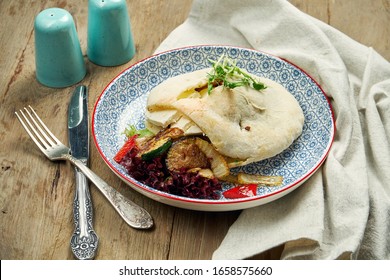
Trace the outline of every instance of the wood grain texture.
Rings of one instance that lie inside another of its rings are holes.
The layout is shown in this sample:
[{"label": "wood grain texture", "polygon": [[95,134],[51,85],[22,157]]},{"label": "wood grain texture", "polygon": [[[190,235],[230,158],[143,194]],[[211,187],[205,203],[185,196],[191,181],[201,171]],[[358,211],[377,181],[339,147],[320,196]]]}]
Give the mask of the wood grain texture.
[{"label": "wood grain texture", "polygon": [[[14,112],[29,104],[35,109],[48,126],[63,142],[67,143],[67,108],[72,88],[56,89],[48,88],[38,83],[35,78],[34,37],[33,21],[36,15],[45,8],[58,7],[68,10],[74,16],[88,71],[82,83],[89,87],[89,111],[93,110],[94,103],[105,86],[119,73],[132,64],[152,54],[169,33],[186,20],[193,0],[145,1],[127,0],[137,51],[135,57],[126,64],[116,67],[101,67],[89,62],[86,56],[87,38],[87,0],[53,0],[31,1],[14,0],[10,1],[0,1],[0,107],[0,180],[1,184],[0,201],[0,259],[73,259],[69,244],[73,226],[71,205],[74,191],[73,168],[66,162],[50,162],[35,147],[14,116]],[[133,191],[112,173],[99,156],[95,146],[91,142],[91,168],[105,180],[123,194],[147,209],[154,218],[156,225],[152,230],[143,231],[129,228],[95,188],[91,185],[91,192],[94,208],[94,227],[101,240],[96,259],[210,259],[214,250],[219,246],[230,226],[239,215],[240,211],[221,213],[199,212],[179,209],[155,202]],[[372,46],[385,58],[390,59],[389,27],[390,19],[390,0],[290,0],[297,8],[335,27],[363,44]],[[283,245],[254,257],[260,259],[274,259],[279,257],[283,249]]]}]

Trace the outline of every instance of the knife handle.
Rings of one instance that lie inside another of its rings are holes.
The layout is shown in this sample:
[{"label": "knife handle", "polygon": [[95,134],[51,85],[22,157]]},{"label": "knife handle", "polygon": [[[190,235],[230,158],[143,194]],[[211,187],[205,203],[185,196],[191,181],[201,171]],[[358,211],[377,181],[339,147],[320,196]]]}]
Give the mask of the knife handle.
[{"label": "knife handle", "polygon": [[73,205],[73,213],[75,228],[70,242],[72,251],[77,259],[93,259],[98,245],[98,237],[93,228],[93,210],[91,198],[89,190],[87,178],[76,167],[75,170],[76,188]]},{"label": "knife handle", "polygon": [[131,201],[121,194],[114,188],[109,185],[79,160],[75,158],[69,154],[64,155],[64,157],[77,167],[101,192],[107,199],[118,213],[126,222],[129,225],[134,228],[141,229],[147,229],[153,227],[153,220],[149,213],[143,208]]}]

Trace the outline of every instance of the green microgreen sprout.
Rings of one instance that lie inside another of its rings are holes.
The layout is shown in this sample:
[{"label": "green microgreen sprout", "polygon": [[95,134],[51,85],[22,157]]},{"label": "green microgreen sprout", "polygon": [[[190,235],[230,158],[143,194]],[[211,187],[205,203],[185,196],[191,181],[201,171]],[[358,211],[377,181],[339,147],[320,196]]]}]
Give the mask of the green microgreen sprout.
[{"label": "green microgreen sprout", "polygon": [[250,75],[242,69],[241,69],[236,65],[236,61],[234,61],[223,55],[216,61],[208,59],[212,65],[212,72],[208,74],[208,94],[210,94],[212,89],[220,85],[231,89],[242,86],[250,86],[256,90],[260,91],[267,88],[265,84],[257,81]]}]

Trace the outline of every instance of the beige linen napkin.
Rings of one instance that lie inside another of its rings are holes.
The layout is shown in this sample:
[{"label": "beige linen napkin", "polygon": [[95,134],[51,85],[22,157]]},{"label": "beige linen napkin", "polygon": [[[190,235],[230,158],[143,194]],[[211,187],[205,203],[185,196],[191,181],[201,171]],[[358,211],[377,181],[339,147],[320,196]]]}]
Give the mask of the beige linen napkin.
[{"label": "beige linen napkin", "polygon": [[245,259],[281,244],[285,244],[282,259],[334,259],[341,258],[364,259],[390,259],[390,69],[390,64],[371,48],[361,45],[335,29],[301,12],[285,0],[213,0],[195,0],[188,19],[168,36],[156,52],[178,47],[201,44],[225,44],[251,48],[277,55],[295,64],[311,75],[321,86],[331,101],[336,122],[336,136],[328,157],[323,166],[305,183],[291,194],[271,203],[242,211],[237,221],[232,225],[225,238],[213,255],[213,259]]}]

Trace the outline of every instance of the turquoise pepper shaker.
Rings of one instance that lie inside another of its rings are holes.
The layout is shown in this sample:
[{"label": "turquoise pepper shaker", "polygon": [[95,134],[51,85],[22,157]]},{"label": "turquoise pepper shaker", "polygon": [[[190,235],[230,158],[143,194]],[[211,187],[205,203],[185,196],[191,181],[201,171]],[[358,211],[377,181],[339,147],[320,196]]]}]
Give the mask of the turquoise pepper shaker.
[{"label": "turquoise pepper shaker", "polygon": [[49,87],[60,88],[73,85],[82,80],[86,74],[86,68],[74,22],[70,13],[63,9],[57,8],[50,8],[40,12],[36,17],[34,22],[35,42],[36,79],[42,84]]},{"label": "turquoise pepper shaker", "polygon": [[131,60],[131,59],[135,54],[135,47],[131,29],[130,20],[125,0],[88,0],[88,36],[87,53],[89,60],[98,65],[105,66],[115,66],[123,64]]}]

